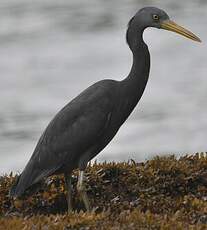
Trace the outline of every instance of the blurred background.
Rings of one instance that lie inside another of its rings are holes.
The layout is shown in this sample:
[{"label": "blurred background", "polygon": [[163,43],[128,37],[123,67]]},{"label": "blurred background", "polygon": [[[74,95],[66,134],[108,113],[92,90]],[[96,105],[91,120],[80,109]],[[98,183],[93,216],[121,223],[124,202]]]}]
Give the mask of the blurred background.
[{"label": "blurred background", "polygon": [[131,54],[125,42],[125,34],[128,21],[139,8],[150,5],[162,8],[170,15],[173,20],[191,30],[200,37],[203,43],[199,44],[186,39],[170,32],[154,29],[147,29],[144,38],[149,47],[151,54],[151,69],[150,78],[144,94],[138,105],[128,120],[122,127],[111,143],[98,155],[97,160],[118,161],[132,159],[141,161],[150,158],[156,154],[182,154],[207,151],[207,74],[207,48],[206,44],[207,34],[206,28],[207,20],[207,0],[184,0],[180,1],[160,0],[112,0],[108,1],[102,0],[34,0],[0,0],[0,174],[22,170],[29,159],[40,136],[48,123],[61,108],[81,91],[93,83],[104,78],[123,79],[129,72],[132,61]]}]

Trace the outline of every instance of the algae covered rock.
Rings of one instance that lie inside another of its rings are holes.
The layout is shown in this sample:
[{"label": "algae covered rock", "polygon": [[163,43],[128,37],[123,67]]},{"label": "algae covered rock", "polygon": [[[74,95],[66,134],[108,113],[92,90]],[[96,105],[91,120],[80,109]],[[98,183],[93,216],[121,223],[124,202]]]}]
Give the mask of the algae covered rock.
[{"label": "algae covered rock", "polygon": [[33,191],[29,191],[23,198],[14,201],[10,199],[8,195],[9,189],[14,180],[17,175],[5,175],[0,177],[0,229],[109,229],[207,229],[207,154],[203,154],[187,155],[178,159],[174,156],[157,157],[143,163],[137,163],[133,161],[118,163],[103,163],[90,165],[87,170],[87,190],[94,209],[93,213],[88,213],[84,212],[84,206],[80,201],[76,190],[77,176],[77,172],[75,171],[72,178],[73,190],[73,204],[75,211],[70,214],[66,213],[67,208],[65,184],[62,176],[55,176],[48,179],[42,184],[35,187]]}]

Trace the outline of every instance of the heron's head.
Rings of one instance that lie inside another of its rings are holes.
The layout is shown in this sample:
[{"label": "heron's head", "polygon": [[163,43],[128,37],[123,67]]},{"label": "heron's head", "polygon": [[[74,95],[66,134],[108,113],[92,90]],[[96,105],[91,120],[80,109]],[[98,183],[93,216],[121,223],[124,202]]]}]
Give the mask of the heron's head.
[{"label": "heron's head", "polygon": [[130,21],[129,24],[129,28],[132,27],[136,30],[136,26],[144,30],[145,28],[149,27],[153,27],[161,29],[169,30],[184,36],[195,41],[200,42],[202,41],[194,34],[188,30],[180,26],[171,20],[170,19],[166,12],[158,8],[154,7],[147,7],[140,9]]}]

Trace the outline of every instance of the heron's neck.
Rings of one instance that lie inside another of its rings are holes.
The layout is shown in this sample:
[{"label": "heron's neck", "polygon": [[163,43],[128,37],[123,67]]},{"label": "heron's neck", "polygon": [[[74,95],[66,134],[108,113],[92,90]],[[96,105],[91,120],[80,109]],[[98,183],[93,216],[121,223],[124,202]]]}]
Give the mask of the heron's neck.
[{"label": "heron's neck", "polygon": [[149,75],[150,67],[150,56],[147,45],[144,42],[142,37],[143,31],[143,30],[138,32],[136,31],[137,36],[130,36],[135,40],[131,40],[129,44],[133,54],[133,62],[130,73],[129,74],[121,83],[122,92],[125,96],[126,100],[128,100],[132,107],[135,106],[141,97],[143,93],[147,83]]},{"label": "heron's neck", "polygon": [[149,76],[150,66],[150,56],[147,45],[145,44],[143,40],[138,43],[137,42],[137,47],[134,47],[132,50],[133,58],[133,62],[129,75],[124,80],[126,83],[132,85],[130,84],[136,85],[137,89],[141,87],[142,85],[145,86],[147,82]]},{"label": "heron's neck", "polygon": [[128,38],[130,38],[133,40],[128,40],[128,42],[133,54],[133,62],[130,73],[129,74],[125,79],[120,82],[120,102],[118,106],[118,110],[121,111],[120,116],[120,122],[123,123],[127,118],[135,107],[140,99],[145,89],[148,80],[150,67],[150,56],[147,45],[144,42],[142,37],[143,31],[144,30],[140,30],[138,33],[134,34],[133,33],[135,33],[135,31],[128,31],[128,33],[131,33]]}]

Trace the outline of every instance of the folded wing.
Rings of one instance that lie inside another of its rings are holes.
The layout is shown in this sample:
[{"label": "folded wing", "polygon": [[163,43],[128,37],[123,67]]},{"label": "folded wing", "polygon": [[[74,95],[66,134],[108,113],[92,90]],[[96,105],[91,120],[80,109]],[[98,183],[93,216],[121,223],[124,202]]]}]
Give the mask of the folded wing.
[{"label": "folded wing", "polygon": [[79,155],[92,146],[103,133],[109,123],[109,119],[113,109],[113,98],[115,82],[106,80],[96,83],[84,91],[63,108],[54,118],[49,124],[40,139],[31,158],[19,178],[17,182],[11,190],[11,196],[19,196],[29,187],[33,184],[50,175],[62,167],[65,162],[68,161],[72,164],[77,164],[76,160],[78,159]]}]

